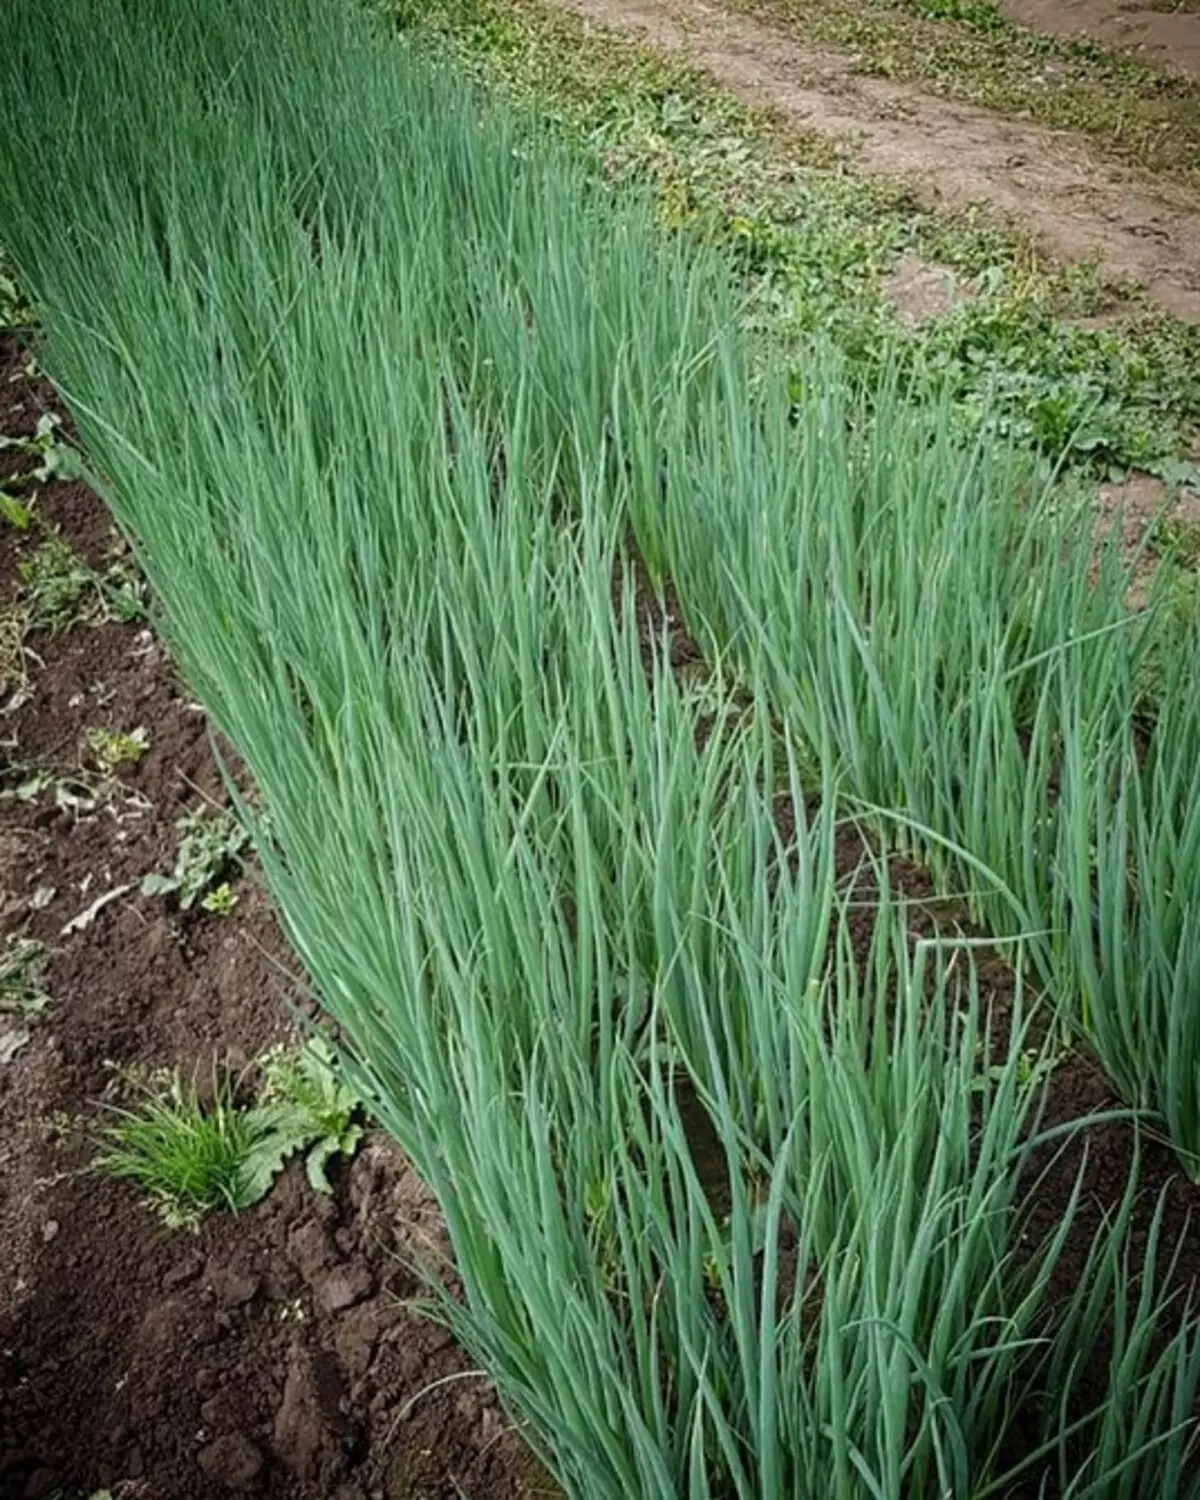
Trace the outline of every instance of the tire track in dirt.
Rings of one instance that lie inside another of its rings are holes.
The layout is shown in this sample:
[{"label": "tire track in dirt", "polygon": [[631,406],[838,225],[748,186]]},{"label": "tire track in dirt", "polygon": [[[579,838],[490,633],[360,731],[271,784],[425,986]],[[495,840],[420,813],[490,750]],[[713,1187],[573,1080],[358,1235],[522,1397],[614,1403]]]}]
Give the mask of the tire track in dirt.
[{"label": "tire track in dirt", "polygon": [[1107,276],[1137,280],[1160,305],[1184,320],[1200,323],[1200,197],[1178,185],[1159,182],[1098,156],[1077,136],[998,116],[978,107],[930,96],[914,86],[856,74],[852,54],[800,44],[783,29],[725,11],[706,0],[554,0],[561,7],[604,26],[639,32],[652,44],[687,55],[747,103],[776,109],[796,128],[852,139],[854,163],[863,170],[906,177],[926,201],[957,205],[983,200],[1028,226],[1052,257],[1074,263],[1099,253]]}]

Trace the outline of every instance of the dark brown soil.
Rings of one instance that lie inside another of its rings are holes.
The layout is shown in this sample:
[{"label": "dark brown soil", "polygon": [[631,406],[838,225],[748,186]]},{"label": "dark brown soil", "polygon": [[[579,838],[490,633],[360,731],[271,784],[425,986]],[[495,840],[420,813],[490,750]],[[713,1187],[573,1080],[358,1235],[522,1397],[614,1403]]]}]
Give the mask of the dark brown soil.
[{"label": "dark brown soil", "polygon": [[[223,796],[204,721],[145,626],[107,623],[29,639],[28,700],[0,719],[0,792],[12,793],[35,765],[69,775],[87,769],[86,728],[148,729],[151,748],[94,810],[57,810],[52,788],[28,800],[0,799],[0,937],[24,931],[48,944],[50,1009],[29,1023],[30,1041],[0,1072],[0,1500],[83,1500],[104,1486],[119,1500],[192,1500],[236,1493],[314,1500],[488,1495],[502,1500],[553,1492],[511,1428],[493,1392],[444,1332],[402,1305],[421,1290],[406,1265],[440,1234],[432,1199],[390,1140],[372,1132],[351,1164],[333,1168],[334,1197],[316,1195],[293,1164],[260,1207],[235,1217],[212,1215],[196,1233],[167,1231],[130,1186],[89,1172],[87,1127],[118,1066],[181,1066],[184,1076],[210,1077],[216,1059],[238,1067],[290,1034],[303,994],[265,898],[246,874],[233,883],[240,900],[230,916],[178,912],[136,891],[141,875],[173,867],[179,813]],[[83,486],[49,485],[37,499],[37,516],[98,567],[114,543],[105,511]],[[0,433],[30,433],[51,393],[19,376],[15,346],[0,340]],[[15,603],[17,559],[43,538],[5,526],[0,539],[0,615]],[[131,885],[84,929],[64,936],[62,928],[106,891]],[[9,450],[0,453],[8,480],[33,466]]]},{"label": "dark brown soil", "polygon": [[[168,1232],[128,1186],[89,1172],[88,1126],[118,1067],[176,1065],[203,1078],[219,1058],[236,1068],[294,1032],[293,1015],[309,1004],[264,896],[246,873],[234,882],[240,900],[230,916],[178,912],[136,891],[144,873],[172,867],[180,812],[223,795],[204,720],[145,625],[102,624],[31,638],[27,692],[0,715],[0,793],[13,793],[34,765],[73,775],[88,765],[82,738],[89,727],[150,731],[149,752],[94,809],[57,809],[53,792],[0,799],[0,936],[24,931],[48,944],[50,1009],[30,1023],[30,1042],[0,1070],[0,1500],[84,1500],[103,1486],[118,1500],[189,1500],[240,1493],[304,1500],[403,1500],[485,1494],[497,1500],[557,1493],[527,1453],[491,1390],[445,1333],[404,1306],[420,1290],[407,1265],[442,1234],[435,1203],[391,1141],[371,1133],[353,1162],[334,1166],[332,1198],[317,1196],[294,1164],[260,1207],[235,1217],[212,1215],[196,1234]],[[1091,1131],[1085,1211],[1058,1273],[1064,1292],[1078,1281],[1091,1231],[1121,1198],[1134,1152],[1133,1132],[1122,1123]],[[1163,1144],[1143,1142],[1139,1242],[1143,1244],[1156,1191],[1168,1191],[1167,1239],[1183,1238],[1178,1278],[1200,1281],[1200,1232],[1185,1223],[1198,1198]],[[105,511],[83,486],[46,486],[36,513],[98,567],[114,543]],[[1076,1053],[1055,1071],[1049,1115],[1056,1122],[1117,1104],[1108,1083],[1086,1056]],[[31,432],[50,391],[21,377],[16,345],[0,339],[0,433]],[[893,895],[911,902],[914,934],[965,922],[960,911],[937,900],[923,871],[892,860]],[[838,844],[843,879],[857,872],[854,944],[865,953],[875,924],[861,834],[848,825]],[[670,632],[672,666],[684,673],[703,669],[669,591],[666,613],[643,600],[638,611],[646,641]],[[1032,1229],[1056,1223],[1082,1157],[1077,1141],[1047,1177]],[[17,599],[16,563],[42,536],[0,529],[0,618]],[[995,956],[982,965],[984,990],[1000,1019],[1011,1009],[1011,973]],[[62,929],[106,891],[130,886],[80,931]],[[0,470],[11,481],[22,469],[9,449]]]}]

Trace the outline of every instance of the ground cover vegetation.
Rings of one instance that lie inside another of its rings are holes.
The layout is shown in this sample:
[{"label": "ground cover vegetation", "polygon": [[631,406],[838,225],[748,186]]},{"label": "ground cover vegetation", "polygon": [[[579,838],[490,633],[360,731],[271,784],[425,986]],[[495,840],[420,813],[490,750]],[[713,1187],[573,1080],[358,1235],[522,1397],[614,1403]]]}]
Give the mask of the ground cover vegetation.
[{"label": "ground cover vegetation", "polygon": [[[1135,1268],[1128,1251],[1136,1178],[1064,1289],[1054,1274],[1079,1215],[1082,1185],[1066,1186],[1050,1231],[1030,1240],[1041,1171],[1066,1129],[1042,1115],[1056,1016],[1090,1041],[1132,1104],[1166,1124],[1186,1165],[1197,1163],[1196,1027],[1186,1007],[1194,976],[1196,629],[1162,569],[1145,610],[1127,610],[1128,564],[1026,453],[962,434],[897,365],[850,371],[836,349],[774,360],[746,336],[726,262],[698,243],[661,237],[652,199],[614,192],[443,66],[325,0],[216,1],[190,17],[164,1],[17,2],[15,44],[0,62],[0,223],[44,330],[38,350],[71,406],[94,482],[128,532],[182,669],[254,777],[255,801],[239,803],[288,931],[340,1033],[345,1074],[439,1194],[462,1288],[453,1298],[431,1266],[431,1304],[487,1368],[570,1496],[660,1496],[1193,1495],[1200,1332],[1189,1298],[1172,1292],[1160,1213]],[[917,853],[1006,940],[1012,981],[1003,1009],[980,978],[972,939],[911,935],[880,856],[868,935],[835,883],[834,843],[847,808]],[[639,611],[639,556],[657,585],[673,578],[708,671],[683,679]],[[325,1152],[354,1146],[340,1125],[304,1136]]]},{"label": "ground cover vegetation", "polygon": [[[1048,463],[1118,478],[1131,467],[1194,481],[1200,413],[1200,332],[1147,303],[1134,287],[1108,284],[1093,265],[1049,265],[1026,233],[981,206],[960,210],[923,206],[908,182],[853,171],[853,143],[789,129],[768,112],[741,104],[690,63],[537,0],[399,0],[384,7],[399,28],[449,51],[464,68],[519,105],[532,105],[603,177],[653,185],[662,226],[723,245],[745,290],[744,320],[776,349],[803,350],[815,334],[836,344],[852,367],[875,379],[882,367],[902,364],[913,380],[951,396],[954,417],[966,427],[1031,444]],[[958,304],[912,328],[889,296],[889,279],[904,256],[942,267],[956,283]],[[822,4],[785,17],[789,28],[828,24],[840,8]],[[853,10],[861,25],[872,25],[877,8]]]}]

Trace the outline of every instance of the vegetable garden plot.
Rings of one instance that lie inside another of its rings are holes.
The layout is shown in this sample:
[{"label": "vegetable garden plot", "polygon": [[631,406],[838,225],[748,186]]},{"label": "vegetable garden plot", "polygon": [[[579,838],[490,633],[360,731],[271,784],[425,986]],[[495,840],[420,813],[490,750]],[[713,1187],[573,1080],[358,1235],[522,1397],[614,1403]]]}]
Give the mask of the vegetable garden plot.
[{"label": "vegetable garden plot", "polygon": [[[758,652],[772,621],[743,630],[749,673],[690,690],[659,660],[647,684],[630,588],[625,539],[632,525],[652,566],[675,565],[690,537],[680,489],[741,455],[739,501],[777,442],[795,453],[777,409],[738,407],[744,370],[719,266],[657,243],[638,202],[612,204],[444,73],[379,41],[336,6],[219,3],[197,17],[97,0],[87,13],[24,5],[4,85],[2,210],[8,239],[45,319],[47,356],[77,419],[101,487],[140,551],[177,658],[254,775],[269,821],[257,821],[258,846],[290,937],[345,1035],[348,1072],[439,1195],[466,1298],[439,1308],[519,1410],[568,1494],[584,1496],[980,1495],[1012,1489],[1013,1452],[1075,1496],[1107,1494],[1136,1468],[1136,1494],[1181,1492],[1199,1364],[1194,1319],[1167,1321],[1153,1274],[1135,1286],[1121,1255],[1134,1197],[1100,1232],[1075,1294],[1055,1310],[1048,1289],[1076,1204],[1032,1258],[1014,1255],[1025,1220],[1018,1171],[1034,1150],[1041,1085],[1019,1007],[996,1048],[968,946],[909,942],[885,894],[867,963],[858,964],[833,881],[834,802],[849,761],[837,715],[823,710],[781,732],[765,689],[782,686]],[[808,491],[810,524],[835,539],[853,468],[839,461],[837,371],[815,368],[807,402],[834,469]],[[931,430],[886,402],[860,442],[902,478]],[[931,450],[945,494],[994,499],[1006,463],[946,446]],[[687,1120],[698,1104],[720,1148],[728,1213],[696,1170]],[[1111,1387],[1098,1412],[1076,1415],[1083,1371],[1113,1340]],[[816,784],[822,805],[784,841],[774,816],[780,794],[800,809]]]}]

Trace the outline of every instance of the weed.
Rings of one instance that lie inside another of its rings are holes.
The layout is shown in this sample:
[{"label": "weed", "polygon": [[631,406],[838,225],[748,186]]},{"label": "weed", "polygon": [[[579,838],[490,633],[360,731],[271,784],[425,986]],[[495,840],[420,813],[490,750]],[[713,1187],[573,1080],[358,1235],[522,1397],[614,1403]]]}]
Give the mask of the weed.
[{"label": "weed", "polygon": [[33,553],[18,564],[18,574],[23,586],[28,608],[29,629],[41,629],[53,634],[67,629],[87,615],[95,606],[96,575],[89,565],[57,535],[51,535]]},{"label": "weed", "polygon": [[193,810],[177,821],[176,827],[181,836],[174,867],[170,876],[151,872],[141,881],[141,893],[146,896],[175,896],[181,910],[188,910],[208,892],[214,899],[205,908],[219,913],[232,907],[228,884],[216,887],[229,893],[223,897],[210,889],[236,863],[249,842],[248,832],[233,816],[223,811],[209,813],[202,810]]},{"label": "weed", "polygon": [[129,732],[123,732],[101,727],[93,727],[86,732],[85,741],[87,752],[103,775],[112,776],[123,766],[137,764],[145,754],[150,744],[149,733],[142,725]]},{"label": "weed", "polygon": [[2,249],[0,249],[0,331],[11,331],[30,327],[35,321],[33,310],[21,291]]},{"label": "weed", "polygon": [[253,1172],[276,1175],[289,1155],[303,1149],[309,1185],[324,1195],[332,1192],[326,1173],[327,1164],[334,1155],[352,1156],[362,1135],[361,1126],[354,1121],[362,1102],[335,1074],[333,1051],[321,1037],[314,1036],[299,1050],[276,1048],[263,1059],[263,1083],[254,1115],[263,1133],[253,1159]]},{"label": "weed", "polygon": [[[0,802],[13,802],[32,805],[49,792],[56,808],[76,819],[87,818],[105,808],[114,814],[118,822],[143,816],[150,805],[142,796],[126,787],[110,773],[85,769],[63,772],[44,766],[24,764],[15,764],[4,769],[3,779],[11,783],[0,788]],[[124,803],[124,811],[116,811],[114,804]]]},{"label": "weed", "polygon": [[217,1078],[210,1102],[202,1103],[195,1085],[184,1088],[178,1070],[157,1072],[139,1089],[142,1096],[134,1108],[107,1105],[107,1119],[97,1132],[101,1149],[94,1162],[96,1169],[133,1182],[142,1190],[169,1228],[195,1228],[205,1214],[218,1207],[234,1211],[249,1206],[244,1166],[255,1144],[253,1127],[245,1111],[237,1107],[228,1080]]},{"label": "weed", "polygon": [[28,532],[33,518],[31,506],[23,502],[0,488],[0,519],[19,532]]},{"label": "weed", "polygon": [[206,893],[200,900],[201,908],[212,915],[226,916],[232,913],[239,899],[228,882],[221,882]]},{"label": "weed", "polygon": [[130,623],[145,617],[149,590],[145,579],[140,572],[129,548],[119,537],[107,554],[107,566],[98,579],[105,606],[105,618],[121,623]]},{"label": "weed", "polygon": [[97,571],[54,531],[30,554],[17,563],[22,587],[26,629],[58,634],[77,624],[96,625],[112,622],[129,623],[144,613],[144,586],[122,550],[116,553],[104,572]]},{"label": "weed", "polygon": [[262,1084],[253,1103],[239,1104],[229,1079],[218,1075],[209,1100],[202,1102],[195,1086],[184,1088],[178,1069],[157,1071],[144,1081],[133,1080],[141,1097],[133,1107],[107,1105],[107,1117],[97,1133],[101,1149],[94,1162],[96,1169],[136,1182],[170,1228],[195,1228],[203,1216],[214,1209],[242,1211],[264,1198],[290,1156],[304,1151],[307,1177],[316,1192],[332,1192],[325,1170],[332,1156],[354,1154],[362,1129],[354,1120],[361,1101],[334,1076],[332,1052],[320,1038],[311,1039],[299,1050],[276,1048],[262,1058]]},{"label": "weed", "polygon": [[25,1017],[41,1015],[50,1004],[50,997],[44,986],[47,953],[44,943],[26,936],[10,934],[0,955],[0,1012]]},{"label": "weed", "polygon": [[1153,528],[1152,539],[1156,551],[1172,559],[1181,567],[1190,571],[1200,570],[1200,522],[1176,518],[1168,516],[1158,521]]},{"label": "weed", "polygon": [[51,1002],[43,984],[46,955],[44,944],[27,937],[10,935],[0,956],[0,1017],[16,1018],[0,1030],[0,1065],[10,1063],[33,1037],[29,1022],[43,1013]]},{"label": "weed", "polygon": [[40,484],[58,480],[69,482],[82,478],[84,471],[78,452],[58,439],[58,433],[63,421],[55,412],[45,412],[39,417],[34,435],[30,437],[16,437],[0,435],[0,449],[14,449],[37,458],[37,463],[30,476]]}]

